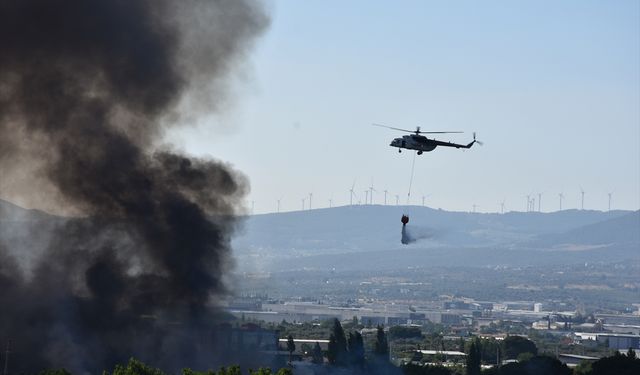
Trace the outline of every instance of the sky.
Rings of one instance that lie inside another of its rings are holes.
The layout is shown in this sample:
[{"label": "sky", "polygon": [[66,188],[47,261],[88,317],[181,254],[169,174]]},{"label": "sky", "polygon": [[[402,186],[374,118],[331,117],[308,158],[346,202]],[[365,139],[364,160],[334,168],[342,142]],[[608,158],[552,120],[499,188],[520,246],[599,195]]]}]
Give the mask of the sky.
[{"label": "sky", "polygon": [[[256,214],[278,211],[291,211],[309,207],[309,193],[313,209],[349,204],[351,186],[355,183],[356,202],[365,203],[365,190],[374,185],[373,204],[383,204],[387,190],[387,203],[420,204],[447,210],[497,212],[504,201],[505,211],[525,211],[528,195],[542,198],[540,209],[545,212],[559,210],[559,193],[563,193],[562,209],[580,208],[583,189],[585,209],[607,210],[608,193],[612,193],[611,209],[640,209],[640,1],[392,1],[284,0],[267,3],[273,22],[233,80],[232,93],[222,112],[201,118],[197,125],[169,132],[165,140],[195,156],[213,157],[227,162],[249,178],[252,188],[246,199],[247,209]],[[467,144],[475,131],[485,145],[464,151],[442,147],[416,157],[413,181],[409,190],[414,154],[389,147],[389,142],[403,133],[370,125],[374,122],[408,129],[465,131],[439,138]]]}]

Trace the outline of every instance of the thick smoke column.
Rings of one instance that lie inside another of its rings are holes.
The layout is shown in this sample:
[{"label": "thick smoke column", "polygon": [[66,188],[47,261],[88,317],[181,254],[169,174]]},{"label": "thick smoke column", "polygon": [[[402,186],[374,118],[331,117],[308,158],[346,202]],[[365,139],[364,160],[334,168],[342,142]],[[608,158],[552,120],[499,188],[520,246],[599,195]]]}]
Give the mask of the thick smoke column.
[{"label": "thick smoke column", "polygon": [[222,101],[226,76],[268,22],[260,6],[249,0],[208,1],[200,0],[95,0],[0,0],[0,167],[4,180],[29,182],[6,188],[21,189],[40,201],[83,217],[68,220],[55,234],[47,251],[38,259],[31,274],[25,274],[12,253],[0,247],[0,340],[12,340],[12,372],[33,372],[45,367],[64,366],[71,370],[98,372],[133,355],[168,369],[185,366],[210,366],[210,326],[215,318],[215,299],[226,292],[223,272],[228,262],[229,242],[247,185],[245,178],[220,162],[190,158],[157,145],[165,127],[208,106],[214,109]]}]

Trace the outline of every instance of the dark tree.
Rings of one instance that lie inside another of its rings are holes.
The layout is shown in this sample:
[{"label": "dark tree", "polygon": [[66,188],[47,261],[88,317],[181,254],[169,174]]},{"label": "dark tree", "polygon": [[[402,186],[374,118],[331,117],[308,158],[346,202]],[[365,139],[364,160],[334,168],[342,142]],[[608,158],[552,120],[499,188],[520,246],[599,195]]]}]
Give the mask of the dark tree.
[{"label": "dark tree", "polygon": [[43,370],[38,373],[38,375],[71,375],[71,373],[65,369],[63,368],[59,369],[49,369]]},{"label": "dark tree", "polygon": [[323,356],[321,348],[318,342],[316,342],[312,353],[313,353],[312,358],[313,363],[318,364],[322,364],[323,362]]},{"label": "dark tree", "polygon": [[630,347],[627,352],[627,357],[633,359],[637,358],[636,357],[636,354],[634,349]]},{"label": "dark tree", "polygon": [[365,358],[364,342],[361,334],[357,331],[349,334],[348,345],[348,349],[350,361],[351,365],[362,367],[364,366]]},{"label": "dark tree", "polygon": [[503,349],[502,351],[504,354],[505,359],[517,359],[521,353],[530,353],[536,356],[537,352],[536,344],[526,338],[519,336],[509,336],[504,339],[502,343]]},{"label": "dark tree", "polygon": [[374,348],[374,352],[376,356],[381,358],[388,359],[389,355],[389,347],[386,335],[383,326],[378,325],[377,330],[376,340]]},{"label": "dark tree", "polygon": [[610,374],[623,375],[640,374],[640,359],[633,357],[623,355],[616,351],[614,356],[602,358],[599,360],[592,363],[592,370],[591,375],[605,375]]},{"label": "dark tree", "polygon": [[[330,363],[340,366],[346,366],[348,362],[347,342],[343,328],[340,323],[339,319],[334,319],[332,331],[330,338],[329,346],[329,351],[333,357],[333,361],[331,357],[329,359]],[[333,338],[333,349],[332,347],[332,336]]]},{"label": "dark tree", "polygon": [[296,346],[292,335],[290,335],[288,336],[287,345],[287,349],[289,353],[289,363],[293,362],[292,361],[292,355],[295,350],[296,350]]},{"label": "dark tree", "polygon": [[537,375],[541,374],[548,375],[572,375],[572,370],[555,358],[544,356],[534,356],[527,361],[507,364],[498,368],[496,367],[490,370],[484,371],[482,375]]},{"label": "dark tree", "polygon": [[481,371],[481,346],[479,338],[474,338],[471,342],[469,348],[469,352],[467,353],[466,364],[466,375],[480,375]]},{"label": "dark tree", "polygon": [[389,328],[388,336],[392,339],[415,338],[422,338],[422,333],[420,327],[412,327],[394,326]]},{"label": "dark tree", "polygon": [[492,364],[496,364],[500,359],[500,342],[492,338],[490,339],[480,339],[481,349],[481,359],[486,363]]},{"label": "dark tree", "polygon": [[330,334],[328,346],[327,355],[328,362],[333,365],[337,364],[338,351],[336,339],[333,333],[331,334]]}]

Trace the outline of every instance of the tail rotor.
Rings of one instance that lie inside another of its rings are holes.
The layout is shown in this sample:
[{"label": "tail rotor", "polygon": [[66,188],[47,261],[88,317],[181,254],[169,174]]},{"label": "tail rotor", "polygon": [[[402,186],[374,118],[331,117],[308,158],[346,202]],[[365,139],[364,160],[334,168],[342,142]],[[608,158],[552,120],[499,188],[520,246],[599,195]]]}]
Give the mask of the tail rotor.
[{"label": "tail rotor", "polygon": [[476,132],[473,132],[473,139],[474,143],[476,143],[481,146],[485,145],[484,144],[483,142],[476,139]]}]

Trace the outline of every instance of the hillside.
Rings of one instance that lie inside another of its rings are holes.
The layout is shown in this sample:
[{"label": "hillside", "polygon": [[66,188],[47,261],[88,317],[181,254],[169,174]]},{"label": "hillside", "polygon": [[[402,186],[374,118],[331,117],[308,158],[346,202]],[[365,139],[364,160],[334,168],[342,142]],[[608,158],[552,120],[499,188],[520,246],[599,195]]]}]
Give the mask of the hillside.
[{"label": "hillside", "polygon": [[400,219],[402,214],[407,214],[411,217],[407,228],[411,234],[422,239],[408,246],[413,247],[512,247],[538,239],[542,236],[558,236],[585,226],[592,225],[628,215],[630,211],[616,211],[608,212],[571,210],[549,213],[530,213],[514,212],[499,214],[452,212],[416,206],[390,206],[368,205],[261,215],[256,215],[248,218],[243,232],[235,241],[237,249],[264,248],[279,251],[350,252],[393,249],[403,247],[399,242],[401,227]]},{"label": "hillside", "polygon": [[[562,264],[627,259],[634,261],[640,261],[640,211],[615,211],[609,212],[570,210],[550,213],[535,213],[511,212],[503,214],[452,212],[416,206],[392,206],[368,205],[248,216],[233,241],[234,254],[239,270],[247,272],[313,268],[373,269],[410,267],[417,265],[445,266],[458,265],[504,265]],[[27,260],[45,249],[48,243],[48,236],[63,219],[35,210],[27,210],[0,200],[0,244],[22,259]],[[417,241],[408,245],[400,244],[402,214],[411,215],[407,230]]]},{"label": "hillside", "polygon": [[[572,210],[551,213],[517,212],[498,214],[451,212],[416,206],[388,206],[370,205],[248,216],[242,232],[234,241],[234,249],[240,270],[258,272],[294,269],[397,269],[416,266],[439,266],[470,265],[484,266],[505,265],[527,266],[531,265],[578,264],[588,262],[607,262],[622,260],[640,261],[640,227],[636,225],[640,212],[618,211],[611,212]],[[401,229],[400,217],[403,213],[410,214],[409,232],[420,240],[405,246],[400,243]]]}]

